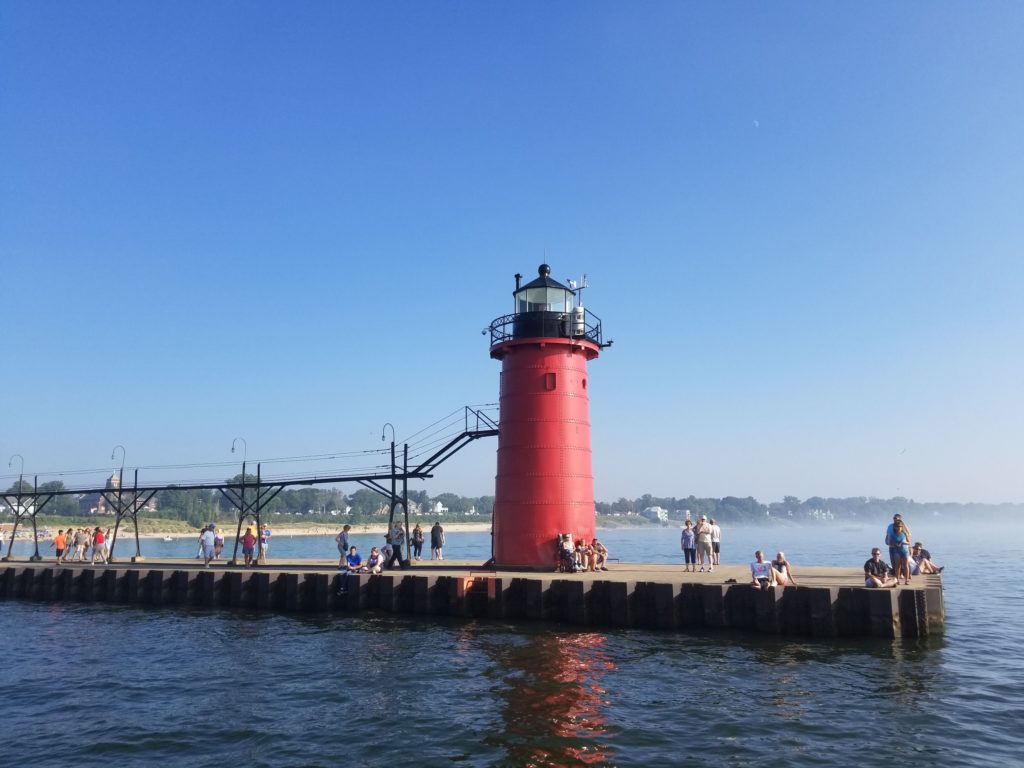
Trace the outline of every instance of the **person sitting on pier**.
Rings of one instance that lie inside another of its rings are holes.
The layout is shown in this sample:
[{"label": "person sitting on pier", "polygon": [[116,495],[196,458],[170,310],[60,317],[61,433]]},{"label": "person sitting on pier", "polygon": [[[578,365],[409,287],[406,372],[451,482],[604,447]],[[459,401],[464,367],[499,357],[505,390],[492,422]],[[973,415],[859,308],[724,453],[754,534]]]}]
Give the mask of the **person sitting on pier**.
[{"label": "person sitting on pier", "polygon": [[356,545],[351,546],[348,554],[345,559],[345,566],[341,569],[340,584],[338,594],[345,594],[347,591],[347,579],[350,574],[359,572],[362,565],[362,560],[357,551]]},{"label": "person sitting on pier", "polygon": [[608,550],[597,538],[593,538],[590,546],[594,554],[594,565],[596,569],[607,571]]},{"label": "person sitting on pier", "polygon": [[571,534],[567,533],[563,533],[556,537],[556,570],[563,572],[573,572],[575,569],[575,554]]},{"label": "person sitting on pier", "polygon": [[751,583],[753,587],[764,590],[777,585],[775,571],[771,564],[764,561],[763,553],[760,549],[755,552],[755,561],[751,563],[752,582]]},{"label": "person sitting on pier", "polygon": [[586,550],[584,540],[581,539],[576,541],[574,551],[574,570],[578,572],[586,570],[588,565]]},{"label": "person sitting on pier", "polygon": [[596,553],[591,544],[581,539],[579,544],[582,548],[582,562],[583,570],[594,572],[596,569]]},{"label": "person sitting on pier", "polygon": [[911,553],[910,567],[913,574],[921,573],[924,574],[938,574],[942,572],[943,567],[935,565],[932,561],[928,550],[924,549],[921,542],[916,542],[913,546]]},{"label": "person sitting on pier", "polygon": [[865,562],[864,566],[865,580],[865,587],[872,588],[895,588],[898,582],[894,576],[892,568],[881,559],[881,550],[875,547],[871,553],[871,558]]},{"label": "person sitting on pier", "polygon": [[770,563],[775,574],[776,583],[781,586],[794,585],[798,584],[796,583],[791,564],[787,561],[783,552],[778,552],[776,558]]},{"label": "person sitting on pier", "polygon": [[383,565],[383,558],[377,547],[372,547],[370,554],[365,562],[359,569],[359,572],[366,573],[381,574]]}]

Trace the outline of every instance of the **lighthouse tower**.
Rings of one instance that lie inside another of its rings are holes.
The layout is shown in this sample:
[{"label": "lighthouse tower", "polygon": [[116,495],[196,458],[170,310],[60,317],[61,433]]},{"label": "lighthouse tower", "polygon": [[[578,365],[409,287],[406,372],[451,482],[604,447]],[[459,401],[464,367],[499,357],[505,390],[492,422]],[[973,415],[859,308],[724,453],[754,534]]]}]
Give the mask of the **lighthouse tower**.
[{"label": "lighthouse tower", "polygon": [[589,541],[596,531],[590,438],[587,362],[597,357],[603,346],[600,320],[584,308],[575,286],[568,287],[550,278],[550,266],[541,264],[536,279],[521,286],[522,275],[515,275],[514,313],[494,320],[490,327],[491,341],[490,356],[502,361],[496,485],[493,518],[493,563],[498,566],[551,569],[555,561],[556,537],[565,532]]}]

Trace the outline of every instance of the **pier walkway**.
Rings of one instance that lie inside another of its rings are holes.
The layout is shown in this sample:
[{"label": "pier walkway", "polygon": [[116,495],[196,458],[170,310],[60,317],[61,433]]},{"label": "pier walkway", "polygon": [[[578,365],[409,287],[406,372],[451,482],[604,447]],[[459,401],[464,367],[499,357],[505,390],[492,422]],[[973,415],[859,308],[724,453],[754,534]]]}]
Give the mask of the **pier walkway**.
[{"label": "pier walkway", "polygon": [[778,587],[763,591],[751,587],[748,566],[721,565],[712,573],[685,573],[679,564],[612,563],[608,571],[565,573],[483,569],[479,563],[463,561],[416,561],[404,569],[386,570],[382,575],[354,574],[347,577],[347,591],[341,595],[337,560],[302,560],[271,562],[251,569],[215,561],[208,569],[194,559],[164,558],[138,563],[56,565],[52,562],[9,562],[0,568],[0,599],[24,599],[51,602],[104,602],[156,606],[194,606],[278,611],[354,613],[370,609],[395,613],[545,622],[586,627],[627,627],[668,630],[728,630],[815,637],[919,637],[943,632],[944,616],[941,576],[916,576],[909,587],[865,589],[861,568],[800,567],[797,586]]}]

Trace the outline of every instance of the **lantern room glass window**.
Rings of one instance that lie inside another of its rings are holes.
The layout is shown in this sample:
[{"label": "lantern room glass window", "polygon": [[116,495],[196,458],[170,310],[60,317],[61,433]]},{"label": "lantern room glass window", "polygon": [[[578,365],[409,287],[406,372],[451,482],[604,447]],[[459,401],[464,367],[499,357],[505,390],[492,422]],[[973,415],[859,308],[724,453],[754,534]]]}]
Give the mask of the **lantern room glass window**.
[{"label": "lantern room glass window", "polygon": [[552,287],[538,287],[525,289],[516,294],[516,313],[541,311],[562,312],[570,312],[573,307],[573,293],[567,289]]}]

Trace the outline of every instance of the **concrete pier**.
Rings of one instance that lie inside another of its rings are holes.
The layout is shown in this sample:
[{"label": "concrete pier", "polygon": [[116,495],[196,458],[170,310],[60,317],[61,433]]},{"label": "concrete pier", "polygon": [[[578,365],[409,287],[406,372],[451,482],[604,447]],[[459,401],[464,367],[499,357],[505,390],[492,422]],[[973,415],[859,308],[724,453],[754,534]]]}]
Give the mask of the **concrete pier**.
[{"label": "concrete pier", "polygon": [[14,562],[0,566],[0,600],[118,603],[157,607],[186,606],[229,609],[350,614],[365,611],[554,623],[579,627],[626,627],[656,630],[728,630],[766,634],[825,638],[864,636],[881,638],[920,637],[943,632],[944,614],[941,576],[917,576],[908,588],[864,589],[861,568],[799,568],[799,585],[759,591],[750,586],[747,566],[723,565],[713,573],[684,573],[678,565],[615,564],[610,571],[575,574],[480,570],[479,564],[460,562],[418,562],[406,569],[385,571],[382,575],[354,574],[347,577],[347,592],[339,593],[341,579],[334,561],[293,561],[248,569],[217,563],[206,569],[192,560],[169,560],[103,565]]}]

